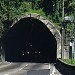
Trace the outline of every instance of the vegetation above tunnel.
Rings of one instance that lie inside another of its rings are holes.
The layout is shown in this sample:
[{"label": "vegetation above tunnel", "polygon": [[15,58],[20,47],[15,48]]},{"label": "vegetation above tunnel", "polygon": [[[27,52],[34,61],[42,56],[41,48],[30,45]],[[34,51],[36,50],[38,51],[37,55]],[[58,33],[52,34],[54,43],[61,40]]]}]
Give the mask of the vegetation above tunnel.
[{"label": "vegetation above tunnel", "polygon": [[[7,0],[9,1],[5,0],[0,0],[0,19],[4,25],[4,29],[7,28],[9,28],[9,26],[13,21],[14,20],[23,15],[27,13],[34,12],[34,13],[38,13],[44,16],[48,16],[46,17],[48,18],[53,21],[53,22],[58,24],[60,27],[61,23],[62,9],[62,0]],[[75,10],[74,6],[75,8],[75,1],[74,3],[75,0],[67,0],[69,1],[66,0],[65,3],[65,16],[68,15],[74,15]]]}]

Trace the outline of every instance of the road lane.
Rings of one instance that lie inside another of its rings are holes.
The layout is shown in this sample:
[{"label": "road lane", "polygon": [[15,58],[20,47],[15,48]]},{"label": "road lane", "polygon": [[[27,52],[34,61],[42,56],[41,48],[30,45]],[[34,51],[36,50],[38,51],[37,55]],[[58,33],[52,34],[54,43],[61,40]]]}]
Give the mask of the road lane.
[{"label": "road lane", "polygon": [[11,63],[11,65],[0,67],[0,75],[13,72],[16,71],[21,68],[26,64],[24,63]]},{"label": "road lane", "polygon": [[[6,67],[0,68],[0,75],[54,75],[52,74],[57,75],[62,75],[55,69],[56,72],[53,72],[55,71],[53,69],[55,68],[54,65],[52,65],[48,63],[12,63],[12,64]],[[53,73],[57,73],[55,74]]]}]

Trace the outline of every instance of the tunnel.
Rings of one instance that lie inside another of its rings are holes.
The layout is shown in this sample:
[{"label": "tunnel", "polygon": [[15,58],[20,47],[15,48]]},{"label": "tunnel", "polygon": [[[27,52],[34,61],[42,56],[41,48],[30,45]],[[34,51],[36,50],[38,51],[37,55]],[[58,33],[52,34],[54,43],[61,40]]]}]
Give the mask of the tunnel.
[{"label": "tunnel", "polygon": [[2,40],[2,47],[5,52],[5,60],[11,62],[31,62],[46,63],[51,63],[56,62],[57,52],[57,42],[55,38],[51,32],[46,26],[45,24],[38,19],[31,17],[26,17],[21,19],[13,25],[4,36]]}]

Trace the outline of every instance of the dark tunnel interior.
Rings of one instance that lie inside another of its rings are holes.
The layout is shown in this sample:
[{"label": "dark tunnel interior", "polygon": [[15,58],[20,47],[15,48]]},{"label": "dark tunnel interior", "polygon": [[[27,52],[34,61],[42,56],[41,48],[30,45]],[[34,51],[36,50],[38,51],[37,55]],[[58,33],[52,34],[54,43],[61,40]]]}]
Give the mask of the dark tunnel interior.
[{"label": "dark tunnel interior", "polygon": [[51,63],[56,62],[57,43],[55,38],[50,31],[45,25],[45,24],[40,21],[40,20],[30,17],[26,17],[28,18],[24,18],[20,20],[15,24],[14,25],[14,26],[10,28],[10,29],[7,33],[3,38],[2,43],[2,47],[5,52],[5,59],[6,61],[15,62],[38,62],[42,63],[45,62],[49,63],[47,62]]}]

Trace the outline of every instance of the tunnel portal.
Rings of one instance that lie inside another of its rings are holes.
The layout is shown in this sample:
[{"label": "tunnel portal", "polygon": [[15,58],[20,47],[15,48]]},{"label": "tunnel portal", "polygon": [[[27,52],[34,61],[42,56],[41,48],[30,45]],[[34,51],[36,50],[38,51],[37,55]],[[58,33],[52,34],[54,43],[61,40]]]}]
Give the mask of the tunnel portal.
[{"label": "tunnel portal", "polygon": [[25,17],[27,18],[23,18],[13,25],[4,37],[2,43],[2,47],[5,52],[5,59],[6,61],[15,62],[43,62],[41,63],[46,62],[56,62],[57,43],[55,38],[48,28],[47,28],[45,24],[39,20],[32,17]]}]

